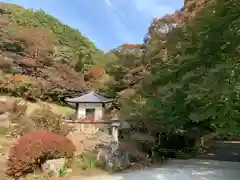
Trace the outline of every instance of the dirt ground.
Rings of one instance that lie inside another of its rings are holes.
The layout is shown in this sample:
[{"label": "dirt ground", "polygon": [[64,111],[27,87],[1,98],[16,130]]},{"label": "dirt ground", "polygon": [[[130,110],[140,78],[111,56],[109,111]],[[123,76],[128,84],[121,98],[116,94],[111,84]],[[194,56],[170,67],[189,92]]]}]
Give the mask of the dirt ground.
[{"label": "dirt ground", "polygon": [[14,141],[11,139],[4,136],[6,135],[1,134],[0,137],[0,179],[3,180],[8,179],[4,172],[4,171],[6,167],[6,162],[8,154],[8,151],[11,145],[11,143]]}]

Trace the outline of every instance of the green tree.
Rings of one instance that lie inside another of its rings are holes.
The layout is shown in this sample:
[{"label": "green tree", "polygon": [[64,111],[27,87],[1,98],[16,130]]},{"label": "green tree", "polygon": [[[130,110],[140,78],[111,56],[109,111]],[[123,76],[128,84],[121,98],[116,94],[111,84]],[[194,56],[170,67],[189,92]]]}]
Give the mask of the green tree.
[{"label": "green tree", "polygon": [[[145,78],[136,98],[145,99],[144,104],[136,102],[134,106],[128,106],[129,111],[139,112],[134,116],[144,119],[149,123],[154,123],[155,128],[164,128],[173,131],[180,128],[189,128],[195,126],[202,130],[207,129],[220,132],[231,132],[235,134],[239,132],[240,123],[238,105],[239,107],[239,63],[240,55],[238,50],[240,39],[239,28],[240,30],[240,11],[238,7],[240,2],[236,0],[215,0],[206,4],[204,8],[197,10],[195,16],[189,19],[184,25],[170,20],[166,21],[167,16],[155,23],[154,28],[163,26],[164,22],[168,26],[176,23],[170,31],[158,34],[154,34],[150,41],[146,41],[148,48],[145,57],[150,58],[151,65],[150,72],[150,76]],[[167,62],[160,53],[160,49],[165,49],[167,53]],[[162,40],[158,42],[158,39],[164,39],[164,45]],[[159,26],[155,25],[159,22]]]}]

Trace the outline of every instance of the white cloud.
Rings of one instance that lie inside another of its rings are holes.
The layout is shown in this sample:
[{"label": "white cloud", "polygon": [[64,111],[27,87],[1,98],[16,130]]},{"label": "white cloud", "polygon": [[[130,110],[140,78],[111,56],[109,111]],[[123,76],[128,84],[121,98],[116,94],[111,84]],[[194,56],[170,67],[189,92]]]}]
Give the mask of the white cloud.
[{"label": "white cloud", "polygon": [[120,38],[127,43],[133,41],[133,37],[134,37],[128,28],[123,24],[121,20],[116,17],[115,19],[117,20],[112,23],[114,23],[114,27],[117,33],[119,38]]},{"label": "white cloud", "polygon": [[[112,20],[113,18],[113,25],[116,30],[116,32],[117,36],[127,43],[130,42],[135,42],[136,40],[134,32],[129,29],[128,29],[123,20],[124,18],[127,21],[131,19],[135,21],[149,21],[151,22],[152,17],[159,17],[164,15],[168,13],[174,12],[174,8],[170,7],[171,6],[164,5],[163,1],[157,0],[130,0],[132,1],[126,0],[104,0],[106,4],[107,2],[105,1],[108,1],[110,7],[114,6],[114,10],[112,10],[113,15]],[[120,11],[126,16],[122,18],[121,18],[117,12],[118,12]],[[138,22],[135,23],[138,24]]]},{"label": "white cloud", "polygon": [[111,0],[104,0],[105,3],[112,8],[115,9],[115,7],[112,3]]},{"label": "white cloud", "polygon": [[165,15],[167,13],[169,13],[174,12],[174,8],[170,7],[172,6],[167,6],[163,4],[160,0],[133,0],[135,8],[140,12],[143,13],[148,16],[153,17],[157,17]]},{"label": "white cloud", "polygon": [[128,41],[132,41],[133,37],[133,36],[130,31],[125,25],[121,19],[118,15],[118,13],[115,13],[114,10],[111,14],[111,25],[113,28],[117,36],[121,39],[126,42]]},{"label": "white cloud", "polygon": [[119,9],[121,8],[119,8],[113,4],[117,1],[111,0],[104,0],[104,3],[108,5],[110,7],[120,15],[124,15],[124,13]]},{"label": "white cloud", "polygon": [[[117,36],[124,41],[130,41],[134,38],[133,37],[128,28],[126,27],[121,18],[122,17],[124,16],[124,9],[123,9],[113,3],[116,3],[116,0],[104,0],[105,4],[106,4],[112,9],[109,9],[110,16],[107,18],[111,19],[111,25],[116,33]],[[106,16],[108,16],[107,13]]]}]

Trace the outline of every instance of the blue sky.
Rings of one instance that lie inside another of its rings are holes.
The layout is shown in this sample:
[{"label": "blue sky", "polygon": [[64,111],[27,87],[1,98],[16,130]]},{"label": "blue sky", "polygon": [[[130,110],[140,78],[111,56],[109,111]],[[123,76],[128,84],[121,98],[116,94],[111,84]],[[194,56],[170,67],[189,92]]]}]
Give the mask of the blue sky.
[{"label": "blue sky", "polygon": [[74,28],[79,30],[82,34],[86,36],[95,43],[97,47],[103,50],[108,50],[116,47],[124,43],[141,43],[153,18],[156,17],[162,16],[167,13],[171,13],[183,6],[183,0],[0,0],[0,2],[6,2],[18,4],[26,8],[41,9],[59,19],[64,23],[69,25]]}]

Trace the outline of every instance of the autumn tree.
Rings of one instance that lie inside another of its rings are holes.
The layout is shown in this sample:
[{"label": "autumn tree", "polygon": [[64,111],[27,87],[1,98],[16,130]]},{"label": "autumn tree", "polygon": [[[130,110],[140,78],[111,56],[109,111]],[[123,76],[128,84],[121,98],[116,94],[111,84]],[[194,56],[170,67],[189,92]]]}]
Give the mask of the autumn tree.
[{"label": "autumn tree", "polygon": [[[146,53],[151,63],[150,76],[145,78],[144,81],[135,98],[129,102],[128,111],[132,117],[144,120],[149,128],[153,127],[159,129],[164,128],[165,130],[174,131],[178,129],[187,129],[195,127],[201,130],[207,130],[221,132],[230,132],[235,135],[239,133],[240,122],[238,109],[239,105],[239,64],[238,60],[240,55],[238,50],[239,46],[240,35],[238,31],[240,27],[239,20],[239,1],[235,0],[215,0],[208,3],[200,10],[198,10],[193,18],[189,18],[185,24],[172,26],[170,19],[171,28],[157,34],[153,32],[152,36],[146,44],[147,49]],[[161,48],[167,51],[166,59],[160,54]],[[159,25],[161,28],[163,20]],[[125,110],[124,114],[128,114]]]}]

